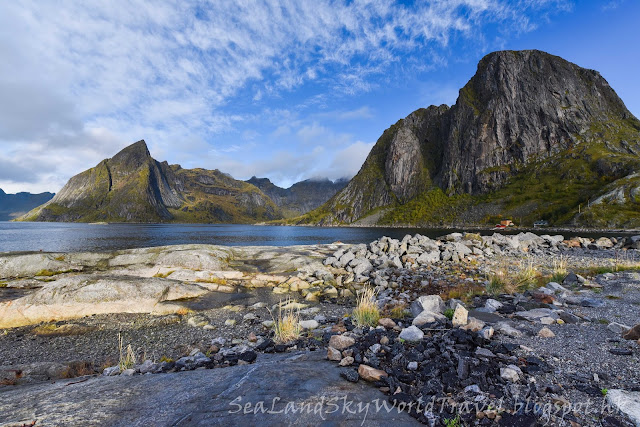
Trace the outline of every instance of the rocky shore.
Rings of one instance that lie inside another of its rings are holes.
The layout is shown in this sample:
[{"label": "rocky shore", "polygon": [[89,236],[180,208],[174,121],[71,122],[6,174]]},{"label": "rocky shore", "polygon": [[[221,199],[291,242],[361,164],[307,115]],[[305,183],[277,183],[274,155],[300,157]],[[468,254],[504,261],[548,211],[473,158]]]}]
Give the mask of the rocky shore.
[{"label": "rocky shore", "polygon": [[[398,240],[384,237],[366,245],[335,244],[286,247],[227,247],[207,245],[187,245],[129,250],[110,253],[0,253],[0,388],[0,425],[58,425],[63,420],[87,421],[66,402],[90,384],[108,393],[144,382],[152,391],[170,377],[180,391],[197,380],[183,371],[198,370],[212,382],[224,377],[230,381],[210,414],[204,400],[196,411],[209,425],[216,410],[227,425],[251,422],[294,423],[293,416],[234,412],[233,399],[249,389],[248,381],[267,382],[268,363],[281,363],[289,389],[277,391],[284,397],[277,408],[283,409],[287,400],[302,405],[343,390],[353,402],[385,402],[395,410],[370,412],[371,422],[440,425],[638,425],[639,366],[640,296],[640,237],[587,239],[526,233],[510,236],[453,233],[436,240],[417,235]],[[360,326],[352,315],[356,297],[364,289],[373,289],[381,319],[374,326]],[[280,343],[272,328],[282,308],[295,310],[299,317],[300,337]],[[97,425],[143,425],[145,421],[130,410],[122,416],[95,417]],[[363,413],[326,413],[332,405],[324,400],[325,415],[334,422],[361,423]],[[178,409],[157,413],[156,425],[175,425],[186,413]],[[305,371],[310,379],[315,369],[336,372],[331,382],[302,381]],[[37,408],[25,403],[36,396],[52,405]],[[276,391],[267,389],[251,399],[271,399]],[[304,420],[316,423],[324,419],[312,411]],[[138,403],[150,408],[157,404]]]}]

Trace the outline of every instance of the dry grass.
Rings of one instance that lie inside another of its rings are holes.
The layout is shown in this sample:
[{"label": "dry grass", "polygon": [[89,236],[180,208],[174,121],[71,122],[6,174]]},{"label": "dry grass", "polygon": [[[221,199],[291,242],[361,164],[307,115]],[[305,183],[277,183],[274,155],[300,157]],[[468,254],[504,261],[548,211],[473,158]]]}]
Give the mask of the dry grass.
[{"label": "dry grass", "polygon": [[552,275],[550,281],[561,283],[568,274],[567,266],[568,264],[566,256],[561,255],[557,258],[554,258],[552,268]]},{"label": "dry grass", "polygon": [[273,316],[273,313],[271,314],[274,322],[274,341],[281,344],[297,340],[301,336],[302,329],[299,323],[300,319],[299,309],[295,309],[288,298],[284,303],[281,301],[279,305],[277,316]]},{"label": "dry grass", "polygon": [[63,378],[74,378],[82,376],[91,375],[95,374],[94,366],[93,363],[85,361],[79,361],[77,362],[72,362],[68,363],[67,368],[62,375]]},{"label": "dry grass", "polygon": [[125,350],[124,346],[124,342],[121,333],[118,334],[119,346],[119,353],[120,357],[118,365],[121,371],[132,368],[136,363],[136,357],[130,343],[127,346]]},{"label": "dry grass", "polygon": [[402,319],[406,317],[411,313],[408,309],[407,303],[403,302],[400,303],[395,305],[394,304],[391,308],[387,308],[389,315],[392,319]]},{"label": "dry grass", "polygon": [[497,295],[503,293],[512,294],[518,292],[522,292],[537,287],[542,276],[532,259],[528,259],[521,262],[515,269],[515,271],[510,271],[507,265],[502,265],[492,272],[488,274],[488,279],[489,283],[486,287],[486,292],[491,295]]},{"label": "dry grass", "polygon": [[369,286],[361,290],[357,298],[357,304],[352,313],[352,317],[357,326],[366,326],[375,327],[380,319],[380,313],[375,296],[375,290]]}]

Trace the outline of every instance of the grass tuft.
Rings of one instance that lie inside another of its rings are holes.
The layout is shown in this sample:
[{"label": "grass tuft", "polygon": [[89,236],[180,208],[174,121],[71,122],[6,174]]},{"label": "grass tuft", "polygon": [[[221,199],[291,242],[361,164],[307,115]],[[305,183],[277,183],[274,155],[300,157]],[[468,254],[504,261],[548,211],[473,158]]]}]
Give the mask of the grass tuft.
[{"label": "grass tuft", "polygon": [[121,333],[118,334],[119,346],[119,351],[120,359],[118,365],[121,372],[127,369],[133,368],[136,363],[136,357],[134,352],[130,344],[128,344],[125,350],[123,338]]},{"label": "grass tuft", "polygon": [[357,298],[357,305],[352,312],[352,316],[357,326],[366,326],[375,327],[380,319],[380,312],[375,297],[375,292],[373,288],[367,287],[361,291]]},{"label": "grass tuft", "polygon": [[274,341],[281,344],[297,340],[300,336],[302,331],[300,324],[300,318],[299,309],[295,309],[290,299],[287,299],[284,304],[280,302],[278,310],[278,314],[276,317],[272,316],[274,323]]}]

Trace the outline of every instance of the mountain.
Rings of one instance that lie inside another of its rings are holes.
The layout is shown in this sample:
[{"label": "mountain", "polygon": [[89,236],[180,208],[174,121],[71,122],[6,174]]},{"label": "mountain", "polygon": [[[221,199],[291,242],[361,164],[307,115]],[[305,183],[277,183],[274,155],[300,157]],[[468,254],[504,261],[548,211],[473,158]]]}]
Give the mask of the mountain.
[{"label": "mountain", "polygon": [[26,192],[21,192],[14,194],[7,194],[0,188],[0,221],[8,221],[14,219],[36,207],[50,200],[55,194],[47,192],[37,194],[33,194]]},{"label": "mountain", "polygon": [[386,130],[378,140],[358,173],[347,186],[324,205],[293,222],[330,225],[355,223],[413,225],[490,224],[502,217],[509,217],[526,226],[542,218],[553,224],[571,224],[598,227],[640,227],[640,121],[630,113],[615,92],[597,71],[582,68],[559,57],[535,50],[495,52],[487,55],[478,64],[477,72],[461,90],[454,106],[433,106],[415,111]]},{"label": "mountain", "polygon": [[348,179],[340,179],[333,182],[328,179],[311,179],[298,182],[286,189],[276,186],[267,178],[258,178],[254,176],[246,181],[260,189],[265,194],[280,208],[285,216],[292,217],[300,215],[319,207],[339,191],[343,189],[348,183]]},{"label": "mountain", "polygon": [[276,205],[256,187],[248,183],[236,180],[218,170],[186,169],[153,159],[148,150],[146,143],[142,140],[127,147],[113,157],[102,161],[98,165],[71,178],[58,194],[46,203],[34,209],[19,219],[30,221],[67,221],[90,222],[100,221],[127,222],[211,222],[251,223],[282,218],[282,214]]}]

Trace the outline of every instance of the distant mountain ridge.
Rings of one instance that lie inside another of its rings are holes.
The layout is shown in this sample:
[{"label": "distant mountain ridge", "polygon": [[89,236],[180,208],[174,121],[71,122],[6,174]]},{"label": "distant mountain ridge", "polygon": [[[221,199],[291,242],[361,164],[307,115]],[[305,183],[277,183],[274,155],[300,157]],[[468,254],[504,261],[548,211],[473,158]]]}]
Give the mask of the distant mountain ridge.
[{"label": "distant mountain ridge", "polygon": [[540,51],[524,51],[502,51],[489,54],[480,61],[476,73],[460,91],[456,103],[451,107],[444,105],[417,110],[387,129],[377,141],[357,175],[325,205],[293,222],[328,225],[357,223],[407,225],[488,224],[500,217],[511,217],[526,225],[543,218],[554,224],[571,224],[598,227],[640,227],[640,121],[630,113],[615,92],[598,72],[582,68],[563,59]]},{"label": "distant mountain ridge", "polygon": [[21,192],[14,194],[7,194],[0,188],[0,221],[7,221],[12,220],[26,213],[32,209],[48,201],[55,196],[53,193],[46,192],[34,194],[26,192]]},{"label": "distant mountain ridge", "polygon": [[331,197],[346,186],[349,180],[344,178],[333,181],[326,179],[310,179],[298,182],[286,189],[279,187],[274,184],[267,178],[258,178],[254,176],[246,182],[254,185],[270,198],[283,212],[284,216],[298,216],[319,207]]},{"label": "distant mountain ridge", "polygon": [[[18,219],[30,221],[95,222],[99,221],[116,222],[254,223],[284,218],[283,210],[258,188],[250,183],[237,180],[218,170],[188,169],[155,160],[151,157],[145,141],[141,140],[125,148],[113,157],[102,161],[94,167],[71,178],[55,197]],[[328,190],[322,201],[321,190],[317,190],[315,199],[320,205],[336,192]],[[287,209],[296,209],[300,212],[306,212],[303,206],[298,206],[288,197]],[[303,204],[309,202],[301,199]]]}]

